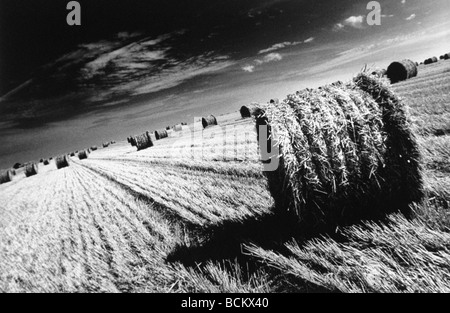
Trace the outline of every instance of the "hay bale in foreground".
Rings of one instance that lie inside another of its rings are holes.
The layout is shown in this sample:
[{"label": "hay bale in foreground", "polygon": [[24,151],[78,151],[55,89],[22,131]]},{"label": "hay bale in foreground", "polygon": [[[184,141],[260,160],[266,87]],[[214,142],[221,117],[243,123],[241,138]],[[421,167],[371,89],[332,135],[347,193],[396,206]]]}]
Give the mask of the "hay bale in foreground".
[{"label": "hay bale in foreground", "polygon": [[138,151],[140,151],[149,148],[153,146],[153,142],[151,138],[150,133],[147,131],[146,133],[139,135],[133,138],[135,145],[136,146]]},{"label": "hay bale in foreground", "polygon": [[160,140],[168,137],[168,133],[167,130],[163,129],[155,131],[155,136],[156,140]]},{"label": "hay bale in foreground", "polygon": [[240,113],[242,118],[248,118],[252,117],[254,113],[257,108],[257,104],[253,103],[247,106],[242,106],[240,109]]},{"label": "hay bale in foreground", "polygon": [[57,169],[61,169],[67,167],[69,167],[69,157],[65,155],[61,156],[60,156],[55,159],[55,162]]},{"label": "hay bale in foreground", "polygon": [[399,62],[394,62],[390,64],[386,72],[386,75],[390,80],[392,84],[412,78],[417,76],[418,72],[417,66],[416,65],[413,61],[405,59]]},{"label": "hay bale in foreground", "polygon": [[33,176],[38,174],[38,165],[35,163],[31,163],[27,165],[25,169],[25,173],[26,177],[28,177]]},{"label": "hay bale in foreground", "polygon": [[79,160],[83,160],[88,158],[89,157],[89,153],[91,153],[87,150],[82,150],[84,151],[79,152],[78,156]]},{"label": "hay bale in foreground", "polygon": [[218,123],[216,117],[214,115],[210,115],[206,117],[202,117],[202,122],[203,128],[206,128],[210,126],[218,125]]},{"label": "hay bale in foreground", "polygon": [[13,179],[14,174],[13,174],[12,170],[8,170],[0,174],[0,184],[5,184],[3,183],[11,182]]},{"label": "hay bale in foreground", "polygon": [[324,86],[320,89],[307,89],[288,96],[285,100],[276,105],[272,104],[259,104],[261,112],[255,121],[257,125],[268,123],[270,132],[266,141],[274,140],[279,149],[279,166],[275,172],[266,172],[269,183],[269,189],[275,201],[277,210],[294,212],[298,219],[310,225],[324,225],[331,226],[351,223],[362,219],[382,216],[387,213],[401,209],[407,210],[412,201],[419,201],[423,195],[422,182],[419,161],[419,151],[413,135],[409,129],[402,104],[390,88],[386,79],[381,79],[365,73],[361,73],[347,84],[337,84]]}]

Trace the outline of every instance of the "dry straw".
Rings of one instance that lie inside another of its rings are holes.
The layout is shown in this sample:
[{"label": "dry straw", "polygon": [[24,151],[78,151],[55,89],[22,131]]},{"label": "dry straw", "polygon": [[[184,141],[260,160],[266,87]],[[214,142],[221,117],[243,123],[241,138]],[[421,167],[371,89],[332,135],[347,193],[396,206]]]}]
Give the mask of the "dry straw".
[{"label": "dry straw", "polygon": [[168,133],[167,130],[163,129],[155,131],[155,136],[156,140],[160,140],[168,137]]},{"label": "dry straw", "polygon": [[0,184],[5,184],[3,183],[11,182],[13,179],[14,174],[13,174],[12,170],[8,170],[2,173],[1,172],[0,179]]},{"label": "dry straw", "polygon": [[215,125],[219,125],[218,124],[216,117],[212,115],[208,115],[210,116],[204,117],[202,118],[202,122],[203,128],[207,128],[207,127]]},{"label": "dry straw", "polygon": [[419,164],[419,154],[416,142],[408,127],[403,105],[390,89],[388,81],[363,72],[346,85],[340,82],[313,90],[307,89],[287,96],[285,100],[276,104],[263,104],[255,114],[257,126],[268,123],[270,134],[267,140],[269,147],[273,139],[279,147],[280,166],[273,172],[266,172],[269,182],[269,189],[275,200],[277,210],[294,212],[301,221],[306,221],[311,225],[323,224],[328,225],[337,225],[349,223],[364,218],[379,216],[389,212],[407,208],[410,203],[422,199],[422,181]]},{"label": "dry straw", "polygon": [[412,78],[417,76],[418,72],[417,66],[416,65],[413,61],[409,60],[406,59],[399,62],[394,62],[390,64],[387,70],[386,74],[387,76],[390,80],[392,84]]},{"label": "dry straw", "polygon": [[31,163],[27,165],[25,169],[25,173],[26,177],[28,177],[33,176],[38,174],[38,165],[35,163]]},{"label": "dry straw", "polygon": [[89,154],[89,151],[88,150],[84,150],[80,152],[79,152],[78,156],[79,160],[83,160],[88,158]]},{"label": "dry straw", "polygon": [[138,151],[143,150],[149,148],[153,146],[153,142],[151,138],[150,134],[148,131],[145,133],[137,136],[132,139],[133,142],[137,148]]},{"label": "dry straw", "polygon": [[69,157],[65,155],[64,155],[56,158],[55,161],[57,169],[61,169],[67,167],[69,167]]}]

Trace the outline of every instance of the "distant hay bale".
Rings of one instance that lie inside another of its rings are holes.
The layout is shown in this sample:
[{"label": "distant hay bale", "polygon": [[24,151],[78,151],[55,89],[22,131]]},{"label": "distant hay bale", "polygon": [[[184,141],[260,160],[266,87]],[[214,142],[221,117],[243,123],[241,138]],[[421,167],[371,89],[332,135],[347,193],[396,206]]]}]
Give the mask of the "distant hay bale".
[{"label": "distant hay bale", "polygon": [[93,146],[90,148],[93,152],[94,151],[98,150],[98,147],[97,146]]},{"label": "distant hay bale", "polygon": [[204,117],[202,118],[202,122],[203,128],[206,128],[210,126],[218,125],[218,123],[216,117],[214,115],[210,115],[206,117]]},{"label": "distant hay bale", "polygon": [[445,59],[444,58],[444,55],[442,55],[438,58],[441,60]]},{"label": "distant hay bale", "polygon": [[29,163],[25,168],[25,173],[26,177],[28,177],[33,176],[38,174],[38,165],[35,163]]},{"label": "distant hay bale", "polygon": [[160,130],[155,131],[155,136],[156,140],[160,140],[168,137],[168,133],[167,130],[162,129]]},{"label": "distant hay bale", "polygon": [[268,178],[270,192],[275,200],[276,209],[286,212],[294,212],[300,221],[305,221],[310,225],[332,225],[347,224],[365,218],[378,217],[384,214],[401,209],[407,210],[412,201],[420,201],[423,191],[419,160],[419,151],[413,135],[408,127],[403,105],[390,88],[386,79],[378,78],[367,73],[361,73],[348,83],[328,85],[318,89],[303,90],[291,95],[278,104],[260,104],[256,121],[257,125],[269,124],[269,133],[266,141],[269,147],[272,139],[279,148],[279,166],[275,172],[265,172]]},{"label": "distant hay bale", "polygon": [[431,58],[433,63],[434,63],[438,62],[438,58],[437,57],[433,57]]},{"label": "distant hay bale", "polygon": [[182,124],[178,124],[174,126],[173,129],[175,132],[179,132],[182,131]]},{"label": "distant hay bale", "polygon": [[105,148],[109,147],[110,143],[108,142],[104,142],[103,144],[103,148]]},{"label": "distant hay bale", "polygon": [[131,136],[130,138],[130,142],[131,146],[136,147],[136,141],[135,137]]},{"label": "distant hay bale", "polygon": [[44,160],[43,164],[45,165],[49,165],[49,160],[47,159],[45,160]]},{"label": "distant hay bale", "polygon": [[134,137],[134,142],[137,149],[139,151],[149,148],[153,146],[153,142],[151,138],[150,134],[148,131],[145,133]]},{"label": "distant hay bale", "polygon": [[40,159],[39,163],[43,163],[44,160],[42,159]]},{"label": "distant hay bale", "polygon": [[387,76],[390,80],[392,84],[412,78],[417,76],[418,72],[417,66],[416,65],[413,61],[409,60],[403,60],[399,62],[394,62],[390,64],[387,70],[386,74]]},{"label": "distant hay bale", "polygon": [[61,169],[67,167],[69,167],[69,158],[65,155],[64,155],[56,158],[55,161],[57,169]]},{"label": "distant hay bale", "polygon": [[424,62],[425,66],[426,65],[432,64],[438,62],[438,58],[436,57],[431,57],[433,58],[426,59]]},{"label": "distant hay bale", "polygon": [[14,169],[18,169],[24,166],[22,165],[24,164],[19,163],[15,163],[13,166]]},{"label": "distant hay bale", "polygon": [[242,118],[249,118],[253,116],[253,114],[257,107],[256,104],[253,103],[247,106],[242,106],[240,109],[240,113]]},{"label": "distant hay bale", "polygon": [[71,152],[70,155],[72,157],[76,156],[75,155],[75,152]]},{"label": "distant hay bale", "polygon": [[89,151],[88,150],[84,150],[80,152],[79,152],[78,156],[79,160],[83,160],[88,158],[89,154]]},{"label": "distant hay bale", "polygon": [[450,53],[448,53],[444,55],[444,60],[446,60],[450,59]]},{"label": "distant hay bale", "polygon": [[5,184],[3,183],[11,182],[13,179],[14,174],[13,174],[12,170],[8,170],[0,174],[0,184]]}]

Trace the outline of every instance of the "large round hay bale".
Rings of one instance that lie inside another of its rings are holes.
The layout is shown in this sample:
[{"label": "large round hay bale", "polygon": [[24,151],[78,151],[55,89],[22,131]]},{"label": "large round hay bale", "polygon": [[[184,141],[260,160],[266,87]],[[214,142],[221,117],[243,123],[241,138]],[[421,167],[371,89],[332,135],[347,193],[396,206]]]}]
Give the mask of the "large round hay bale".
[{"label": "large round hay bale", "polygon": [[218,123],[216,117],[214,115],[210,115],[206,117],[204,117],[202,118],[202,122],[203,128],[206,128],[210,126],[218,125]]},{"label": "large round hay bale", "polygon": [[444,55],[442,55],[438,58],[441,60],[445,59],[444,58]]},{"label": "large round hay bale", "polygon": [[424,63],[426,65],[428,65],[433,63],[433,60],[430,58],[429,58],[425,60]]},{"label": "large round hay bale", "polygon": [[153,142],[151,138],[150,134],[148,131],[145,133],[134,137],[134,141],[136,145],[138,151],[143,150],[149,148],[153,146]]},{"label": "large round hay bale", "polygon": [[33,176],[38,174],[38,165],[35,163],[29,163],[31,164],[27,164],[27,166],[25,168],[25,173],[26,177],[28,177]]},{"label": "large round hay bale", "polygon": [[83,160],[88,158],[89,154],[89,151],[88,150],[84,150],[80,152],[79,152],[78,156],[79,160]]},{"label": "large round hay bale", "polygon": [[252,104],[246,106],[242,106],[240,109],[240,113],[242,118],[248,118],[252,117],[254,112],[257,108],[256,104],[252,103]]},{"label": "large round hay bale", "polygon": [[156,140],[160,140],[168,137],[168,133],[167,130],[163,129],[155,131],[155,136]]},{"label": "large round hay bale", "polygon": [[0,184],[5,184],[3,183],[11,182],[13,179],[14,174],[13,174],[12,170],[8,170],[0,174]]},{"label": "large round hay bale", "polygon": [[57,169],[61,169],[67,167],[69,167],[69,157],[65,155],[61,156],[60,156],[55,159],[55,162]]},{"label": "large round hay bale", "polygon": [[438,58],[437,57],[433,57],[431,58],[432,62],[433,63],[434,63],[438,62]]},{"label": "large round hay bale", "polygon": [[173,129],[175,132],[179,132],[182,131],[182,124],[178,124],[174,126]]},{"label": "large round hay bale", "polygon": [[409,60],[403,60],[399,62],[394,62],[390,64],[387,70],[386,74],[387,76],[390,80],[392,84],[409,79],[413,77],[416,77],[418,73],[418,70],[416,65],[413,61]]},{"label": "large round hay bale", "polygon": [[450,59],[450,53],[448,53],[444,55],[444,60],[446,60]]},{"label": "large round hay bale", "polygon": [[320,89],[303,90],[291,95],[277,105],[269,104],[259,105],[262,112],[256,120],[257,126],[266,123],[270,126],[267,141],[269,146],[272,139],[279,148],[279,167],[274,171],[265,173],[268,178],[270,191],[276,203],[276,209],[285,212],[294,212],[297,217],[309,225],[324,225],[331,226],[350,223],[366,218],[380,217],[387,213],[408,208],[411,202],[420,200],[422,196],[422,180],[419,162],[419,151],[413,135],[408,127],[403,105],[390,88],[386,80],[362,72],[352,82],[325,86]]}]

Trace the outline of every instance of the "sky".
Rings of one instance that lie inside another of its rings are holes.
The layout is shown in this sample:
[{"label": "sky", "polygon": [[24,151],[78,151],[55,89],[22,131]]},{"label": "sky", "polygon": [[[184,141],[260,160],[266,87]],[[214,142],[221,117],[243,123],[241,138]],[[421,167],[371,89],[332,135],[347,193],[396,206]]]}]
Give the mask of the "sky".
[{"label": "sky", "polygon": [[196,117],[211,113],[217,115],[238,110],[241,106],[255,101],[266,102],[272,98],[281,98],[302,88],[315,87],[338,80],[348,80],[365,66],[386,68],[390,62],[407,58],[417,61],[450,52],[450,0],[381,0],[381,25],[367,25],[368,1],[350,0],[191,0],[187,1],[175,0],[89,0],[81,1],[81,26],[69,26],[66,22],[68,0],[0,0],[0,168],[7,168],[18,162],[37,160],[114,139],[121,140],[131,134],[175,124],[182,121],[192,123]]}]

